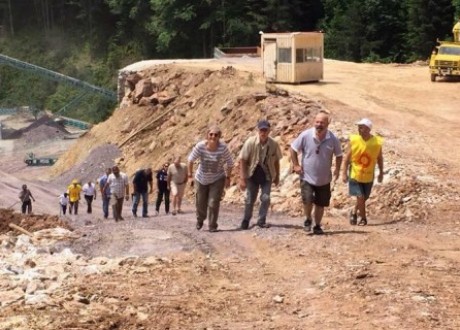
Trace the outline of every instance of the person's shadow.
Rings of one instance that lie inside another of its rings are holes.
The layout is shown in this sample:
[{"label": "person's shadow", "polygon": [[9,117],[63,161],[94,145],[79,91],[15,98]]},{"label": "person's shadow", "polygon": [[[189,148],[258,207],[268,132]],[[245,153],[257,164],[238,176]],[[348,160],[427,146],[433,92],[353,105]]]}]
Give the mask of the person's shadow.
[{"label": "person's shadow", "polygon": [[380,226],[396,224],[405,220],[406,219],[400,218],[402,219],[393,220],[388,222],[374,223],[368,223],[367,226]]},{"label": "person's shadow", "polygon": [[368,232],[367,231],[357,230],[339,230],[337,231],[324,231],[324,233],[319,235],[315,234],[312,232],[307,232],[308,236],[331,236],[335,235],[352,234],[368,234]]}]

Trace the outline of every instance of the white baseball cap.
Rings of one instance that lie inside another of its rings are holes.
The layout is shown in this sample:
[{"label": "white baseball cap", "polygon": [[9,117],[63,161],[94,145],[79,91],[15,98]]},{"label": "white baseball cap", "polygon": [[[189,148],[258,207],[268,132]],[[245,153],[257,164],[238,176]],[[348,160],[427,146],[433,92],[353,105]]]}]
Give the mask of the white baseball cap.
[{"label": "white baseball cap", "polygon": [[372,129],[372,121],[370,119],[364,118],[359,121],[355,123],[357,124],[355,125],[362,125],[366,126],[370,129]]}]

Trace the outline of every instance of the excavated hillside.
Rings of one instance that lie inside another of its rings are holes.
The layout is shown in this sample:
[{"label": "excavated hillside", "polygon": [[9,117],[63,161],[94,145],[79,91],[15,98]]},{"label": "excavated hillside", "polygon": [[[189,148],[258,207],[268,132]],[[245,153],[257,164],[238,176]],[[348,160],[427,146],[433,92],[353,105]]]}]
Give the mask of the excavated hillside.
[{"label": "excavated hillside", "polygon": [[[0,329],[147,329],[460,329],[459,199],[458,182],[460,155],[454,151],[460,137],[458,84],[447,81],[430,82],[426,68],[419,65],[360,64],[325,60],[325,81],[297,86],[266,86],[260,75],[260,63],[256,60],[223,59],[168,65],[141,63],[143,68],[127,72],[124,98],[110,119],[94,127],[71,146],[55,139],[40,141],[38,153],[68,148],[52,169],[52,178],[45,168],[27,168],[22,160],[27,141],[0,141],[1,205],[7,209],[0,211]],[[188,201],[183,205],[184,215],[165,214],[163,205],[159,215],[148,218],[134,218],[131,213],[132,201],[124,203],[124,221],[103,220],[99,196],[93,206],[93,214],[85,213],[84,203],[78,215],[62,215],[57,207],[57,197],[72,179],[93,180],[108,166],[117,163],[131,176],[137,168],[151,166],[155,169],[175,155],[187,156],[194,144],[205,136],[207,125],[217,123],[222,128],[225,140],[236,157],[246,137],[255,133],[254,126],[259,118],[268,118],[273,124],[273,135],[282,145],[283,153],[281,185],[273,188],[272,209],[267,220],[271,228],[259,228],[252,223],[248,231],[237,230],[241,220],[243,193],[236,188],[237,175],[226,193],[219,217],[219,233],[196,230],[192,188],[187,187]],[[345,144],[359,117],[370,117],[374,122],[374,132],[384,138],[385,177],[383,183],[375,185],[369,205],[369,226],[351,226],[345,215],[352,202],[343,183],[335,184],[331,205],[322,223],[326,235],[313,235],[304,230],[297,175],[291,173],[288,157],[289,142],[309,125],[318,110],[328,110],[332,115],[331,128]],[[30,216],[12,213],[21,206],[16,198],[22,183],[27,183],[35,196],[34,211],[41,214]]]},{"label": "excavated hillside", "polygon": [[[126,173],[133,174],[137,169],[150,166],[156,170],[166,161],[171,161],[174,155],[180,155],[185,159],[195,143],[205,137],[206,129],[212,124],[218,124],[223,132],[223,138],[236,158],[245,139],[254,132],[255,122],[264,117],[273,123],[272,134],[280,143],[284,157],[281,164],[281,182],[279,187],[274,188],[272,199],[272,210],[298,216],[303,213],[298,186],[298,176],[291,172],[289,157],[289,144],[303,130],[310,127],[313,118],[319,110],[330,111],[332,118],[330,128],[346,145],[349,134],[355,130],[354,122],[358,119],[351,111],[342,111],[342,107],[327,106],[322,101],[303,94],[284,90],[272,85],[266,85],[259,73],[240,71],[231,66],[211,70],[183,65],[156,65],[149,69],[131,74],[126,78],[125,95],[119,107],[110,119],[94,127],[70,150],[63,156],[53,169],[62,184],[76,178],[84,181],[97,178],[114,159]],[[438,182],[433,175],[442,170],[440,165],[433,161],[427,168],[427,176],[420,175],[418,165],[412,160],[402,158],[397,146],[410,137],[399,137],[387,130],[378,128],[375,132],[385,138],[385,151],[386,175],[384,183],[375,187],[376,193],[372,195],[369,207],[375,217],[396,221],[422,221],[430,218],[436,204],[449,201],[455,193],[455,187]],[[349,200],[345,185],[337,183],[329,214],[345,216],[348,210]],[[227,192],[225,202],[242,204],[244,195],[237,189],[238,168],[235,168],[232,186]]]}]

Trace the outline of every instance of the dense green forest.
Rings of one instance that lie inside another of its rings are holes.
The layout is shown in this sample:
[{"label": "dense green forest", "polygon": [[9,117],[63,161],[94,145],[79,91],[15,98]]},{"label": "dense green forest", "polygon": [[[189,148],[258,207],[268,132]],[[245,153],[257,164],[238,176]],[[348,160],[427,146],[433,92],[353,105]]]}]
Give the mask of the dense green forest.
[{"label": "dense green forest", "polygon": [[[325,57],[349,61],[408,62],[427,59],[438,38],[448,40],[452,38],[451,30],[460,11],[460,0],[227,0],[0,0],[0,53],[27,62],[116,91],[117,71],[124,66],[143,59],[166,58],[199,58],[212,56],[214,47],[251,46],[259,44],[259,32],[312,31],[322,30],[325,34]],[[105,119],[115,104],[95,94],[82,95],[82,90],[73,86],[47,80],[31,72],[25,72],[6,65],[0,65],[0,108],[28,105],[40,109],[48,109],[55,112],[66,108],[70,101],[78,105],[70,109],[64,114],[95,122]]]}]

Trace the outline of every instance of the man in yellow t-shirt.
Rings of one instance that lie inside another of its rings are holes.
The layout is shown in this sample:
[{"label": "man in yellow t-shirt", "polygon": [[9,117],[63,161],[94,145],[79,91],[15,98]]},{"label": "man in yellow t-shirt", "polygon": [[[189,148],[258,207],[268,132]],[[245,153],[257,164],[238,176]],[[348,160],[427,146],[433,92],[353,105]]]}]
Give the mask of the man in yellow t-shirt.
[{"label": "man in yellow t-shirt", "polygon": [[358,214],[361,218],[359,225],[367,225],[366,209],[365,204],[370,195],[373,186],[375,166],[378,165],[379,169],[379,174],[377,178],[379,184],[383,179],[383,163],[382,148],[383,140],[380,136],[375,136],[370,133],[372,128],[372,123],[368,118],[364,118],[357,122],[358,128],[358,134],[351,135],[346,155],[343,160],[342,173],[343,182],[349,184],[349,194],[357,198],[355,206],[350,213],[350,224],[356,225]]},{"label": "man in yellow t-shirt", "polygon": [[76,216],[78,213],[78,206],[80,198],[80,194],[82,190],[82,188],[77,179],[74,179],[70,185],[68,187],[67,194],[68,192],[69,200],[69,212],[71,215],[73,210]]}]

